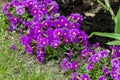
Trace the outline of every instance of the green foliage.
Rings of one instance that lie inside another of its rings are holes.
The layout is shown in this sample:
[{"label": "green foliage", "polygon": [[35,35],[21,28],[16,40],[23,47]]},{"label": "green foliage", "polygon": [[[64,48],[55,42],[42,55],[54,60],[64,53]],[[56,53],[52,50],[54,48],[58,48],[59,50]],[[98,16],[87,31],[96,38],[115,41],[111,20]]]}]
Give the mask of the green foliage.
[{"label": "green foliage", "polygon": [[1,12],[0,15],[0,31],[3,30],[4,31],[8,29],[8,25],[9,21],[8,23],[8,17],[4,16]]},{"label": "green foliage", "polygon": [[86,70],[87,64],[85,64],[79,67],[81,68],[78,70],[80,76],[81,75],[85,73],[89,74],[88,73],[90,72]]},{"label": "green foliage", "polygon": [[104,0],[105,4],[101,1],[99,0],[97,0],[100,5],[104,7],[102,8],[104,8],[109,11],[111,15],[113,20],[114,20],[115,24],[115,28],[113,29],[115,30],[114,33],[108,33],[96,32],[90,33],[92,34],[88,37],[90,37],[94,35],[106,37],[113,38],[117,41],[109,42],[106,44],[111,45],[120,45],[120,7],[117,13],[117,15],[115,15],[110,5],[109,0]]},{"label": "green foliage", "polygon": [[116,34],[120,34],[120,6],[116,16],[115,21],[115,32]]},{"label": "green foliage", "polygon": [[[25,58],[21,55],[22,53],[18,48],[21,48],[21,46],[18,39],[18,35],[13,34],[14,39],[10,39],[10,33],[9,35],[7,31],[1,31],[0,34],[0,47],[1,45],[0,50],[0,80],[45,80],[46,75],[39,70],[36,70],[36,65],[38,64],[35,64],[30,67],[29,63],[28,65],[29,61],[27,61],[27,55],[24,54]],[[13,42],[14,42],[14,43],[17,47],[17,48],[14,52],[12,49],[11,51],[10,46]],[[38,71],[40,72],[37,72]]]},{"label": "green foliage", "polygon": [[100,36],[107,37],[115,39],[120,40],[120,34],[112,33],[107,33],[97,32],[93,32],[89,37],[93,36],[94,35]]},{"label": "green foliage", "polygon": [[118,40],[119,41],[115,40],[117,41],[112,41],[105,44],[109,45],[120,45],[120,41]]},{"label": "green foliage", "polygon": [[47,56],[46,60],[49,60],[54,58],[58,56],[58,54],[57,50],[50,46],[47,46],[46,49]]}]

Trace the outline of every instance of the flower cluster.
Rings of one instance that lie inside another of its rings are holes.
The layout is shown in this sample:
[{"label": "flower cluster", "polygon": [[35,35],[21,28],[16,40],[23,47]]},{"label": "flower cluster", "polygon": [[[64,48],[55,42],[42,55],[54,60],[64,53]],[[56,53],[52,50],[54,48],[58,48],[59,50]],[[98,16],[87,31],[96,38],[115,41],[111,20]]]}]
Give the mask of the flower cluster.
[{"label": "flower cluster", "polygon": [[[82,30],[80,29],[83,21],[83,16],[77,13],[71,13],[70,16],[68,16],[60,15],[58,10],[59,8],[59,6],[56,1],[50,0],[12,0],[12,2],[8,4],[6,4],[3,10],[3,14],[5,14],[9,19],[10,26],[9,30],[11,31],[15,30],[16,31],[20,29],[20,31],[23,35],[20,39],[21,42],[24,46],[27,52],[30,54],[36,53],[37,57],[37,59],[39,62],[43,62],[46,58],[48,55],[46,50],[48,46],[53,47],[51,48],[56,50],[56,52],[59,48],[59,47],[63,48],[63,45],[69,45],[75,43],[79,45],[80,46],[81,44],[83,49],[84,48],[81,52],[82,58],[84,59],[88,59],[86,69],[87,72],[94,70],[94,69],[97,70],[95,65],[102,64],[102,66],[100,65],[99,69],[102,69],[103,75],[98,77],[99,79],[100,80],[107,80],[107,76],[110,75],[113,79],[118,80],[120,79],[120,53],[120,47],[118,46],[114,46],[110,47],[111,51],[111,55],[109,55],[108,50],[104,49],[100,49],[99,43],[97,43],[92,46],[91,47],[88,41],[88,37],[86,33]],[[61,65],[63,69],[65,69],[67,71],[71,70],[74,72],[72,80],[90,80],[92,79],[91,74],[87,73],[83,73],[82,75],[77,73],[77,71],[80,67],[79,61],[75,60],[73,60],[73,56],[75,51],[73,47],[72,49],[73,46],[70,46],[69,52],[67,55],[67,57],[63,59],[63,61]],[[11,49],[15,50],[16,49],[15,45],[11,45]],[[108,64],[107,60],[108,58],[108,61],[111,61],[111,66]]]},{"label": "flower cluster", "polygon": [[106,58],[108,55],[108,51],[106,50],[100,50],[99,48],[99,44],[97,43],[93,45],[93,49],[88,48],[88,47],[82,50],[82,57],[83,57],[87,58],[85,57],[89,56],[88,63],[86,70],[88,70],[88,71],[93,69],[94,68],[94,64],[97,63],[102,59]]},{"label": "flower cluster", "polygon": [[74,74],[73,72],[73,76],[72,80],[91,80],[89,76],[87,75],[89,74],[84,74],[80,76],[82,77],[79,77],[79,75],[76,71]]},{"label": "flower cluster", "polygon": [[68,58],[64,58],[64,59],[61,65],[63,69],[65,69],[67,71],[71,69],[76,70],[79,68],[79,65],[77,61],[74,61],[70,62]]},{"label": "flower cluster", "polygon": [[80,14],[76,13],[72,13],[70,16],[66,17],[63,15],[60,16],[59,12],[58,14],[59,5],[55,2],[57,1],[47,0],[40,0],[42,1],[34,0],[27,0],[21,1],[23,0],[17,1],[19,0],[13,0],[10,4],[6,4],[6,5],[3,10],[3,13],[9,17],[10,22],[11,26],[10,26],[9,30],[18,30],[19,26],[21,26],[23,27],[19,30],[24,33],[24,31],[28,29],[29,31],[28,33],[22,36],[20,40],[23,45],[25,46],[26,50],[29,54],[37,53],[37,57],[39,62],[42,62],[45,58],[46,54],[46,50],[45,50],[48,45],[52,46],[55,50],[56,49],[62,44],[80,43],[84,44],[82,45],[84,46],[88,46],[88,37],[84,31],[80,30],[83,20],[83,18]]},{"label": "flower cluster", "polygon": [[110,73],[110,76],[115,80],[120,80],[120,55],[119,57],[120,51],[120,46],[110,46],[111,51],[112,49],[111,56],[112,58],[111,63],[112,69]]}]

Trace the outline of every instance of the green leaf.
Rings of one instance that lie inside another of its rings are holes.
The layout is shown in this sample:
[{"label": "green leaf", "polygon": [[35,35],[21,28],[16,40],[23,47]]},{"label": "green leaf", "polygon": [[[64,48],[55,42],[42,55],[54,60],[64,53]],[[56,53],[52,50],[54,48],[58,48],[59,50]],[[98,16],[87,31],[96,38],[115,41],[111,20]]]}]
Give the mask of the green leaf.
[{"label": "green leaf", "polygon": [[120,41],[114,41],[106,43],[108,45],[120,45]]},{"label": "green leaf", "polygon": [[115,33],[120,34],[120,6],[116,16],[115,21]]},{"label": "green leaf", "polygon": [[120,34],[112,33],[106,33],[98,32],[94,32],[90,34],[89,38],[93,36],[94,35],[105,37],[113,38],[119,40],[120,40]]}]

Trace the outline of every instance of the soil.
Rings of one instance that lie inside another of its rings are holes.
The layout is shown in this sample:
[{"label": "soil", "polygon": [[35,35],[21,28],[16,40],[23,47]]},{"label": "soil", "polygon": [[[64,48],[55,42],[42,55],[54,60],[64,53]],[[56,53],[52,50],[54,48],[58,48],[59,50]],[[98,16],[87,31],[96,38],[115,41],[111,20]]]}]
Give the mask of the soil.
[{"label": "soil", "polygon": [[[67,2],[67,0],[66,1],[66,3],[61,0],[57,0],[58,4],[60,5],[60,9],[59,9],[61,14],[64,15],[68,16],[72,13],[79,13],[84,16],[84,20],[83,24],[82,29],[83,30],[89,35],[93,32],[114,32],[114,22],[111,18],[111,16],[109,12],[102,9],[98,3],[97,4],[96,0],[74,0],[76,1],[72,0],[71,2]],[[101,47],[108,48],[108,46],[104,44],[107,42],[112,40],[112,39],[104,37],[94,36],[93,37],[89,39],[89,41],[91,44],[95,44],[93,43],[99,42],[101,45]],[[111,0],[111,4],[112,8],[115,13],[117,12],[120,5],[120,0]],[[63,0],[64,1],[66,0]],[[75,2],[72,2],[73,1]]]}]

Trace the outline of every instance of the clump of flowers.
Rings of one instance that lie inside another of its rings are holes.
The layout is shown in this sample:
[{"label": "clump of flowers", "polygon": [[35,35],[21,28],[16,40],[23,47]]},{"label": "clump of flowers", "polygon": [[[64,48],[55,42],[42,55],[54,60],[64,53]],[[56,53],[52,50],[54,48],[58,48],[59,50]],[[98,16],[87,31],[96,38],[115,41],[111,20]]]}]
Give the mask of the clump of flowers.
[{"label": "clump of flowers", "polygon": [[10,22],[10,26],[9,30],[11,31],[16,30],[14,31],[19,31],[24,34],[21,38],[20,40],[21,42],[25,47],[27,52],[30,54],[36,53],[37,55],[38,61],[40,62],[44,61],[44,60],[47,55],[47,53],[46,48],[50,46],[54,49],[57,50],[59,46],[66,44],[68,45],[74,43],[79,43],[83,45],[83,46],[87,46],[88,44],[88,37],[84,31],[80,30],[83,20],[83,18],[80,14],[76,13],[72,13],[70,16],[66,17],[63,15],[60,16],[59,11],[58,13],[59,5],[55,2],[57,1],[49,0],[40,0],[42,1],[34,0],[26,0],[22,1],[14,0],[9,4],[6,4],[3,10],[3,13],[8,16]]},{"label": "clump of flowers", "polygon": [[[9,30],[12,31],[18,31],[22,33],[23,35],[20,39],[21,42],[24,46],[26,50],[29,54],[36,54],[38,62],[42,62],[47,58],[53,56],[52,58],[54,57],[58,57],[60,56],[65,57],[61,63],[61,67],[67,71],[72,71],[73,75],[72,80],[89,80],[94,79],[103,80],[107,80],[107,78],[112,79],[119,80],[120,78],[120,54],[119,56],[120,51],[120,47],[118,46],[114,46],[110,47],[111,51],[105,49],[101,49],[99,45],[99,43],[97,43],[92,46],[91,47],[88,41],[88,36],[84,31],[80,29],[83,21],[83,16],[77,13],[72,13],[68,16],[60,15],[58,10],[60,6],[55,2],[57,1],[49,0],[14,0],[10,3],[5,5],[3,12],[4,15],[8,16],[10,25]],[[81,72],[83,74],[78,74],[79,69],[81,66],[79,63],[79,61],[75,60],[76,55],[77,56],[81,54],[76,54],[77,50],[78,51],[81,53],[82,59],[87,60],[87,65],[85,71]],[[11,49],[15,49],[15,45],[11,45]],[[83,49],[84,50],[78,49],[81,45]],[[91,73],[95,73],[99,76],[92,76],[95,75]],[[95,71],[99,71],[99,73],[97,72]]]}]

